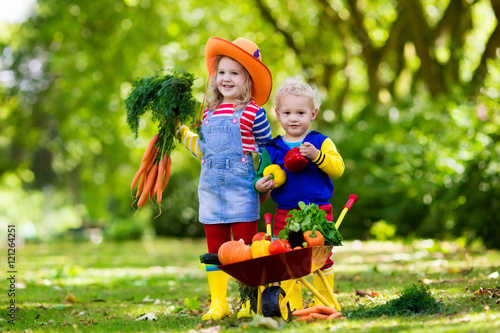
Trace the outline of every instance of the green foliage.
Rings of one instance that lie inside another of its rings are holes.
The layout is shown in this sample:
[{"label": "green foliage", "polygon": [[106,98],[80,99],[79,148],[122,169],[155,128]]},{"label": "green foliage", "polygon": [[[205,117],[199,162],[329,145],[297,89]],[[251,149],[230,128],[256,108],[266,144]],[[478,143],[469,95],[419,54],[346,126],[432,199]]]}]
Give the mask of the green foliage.
[{"label": "green foliage", "polygon": [[138,240],[148,233],[151,233],[152,231],[147,221],[139,219],[115,219],[110,223],[106,225],[105,231],[105,235],[110,238],[117,241],[134,240]]},{"label": "green foliage", "polygon": [[384,304],[376,306],[372,308],[355,310],[351,315],[353,318],[368,317],[393,316],[405,316],[429,314],[435,313],[441,310],[441,307],[437,301],[432,295],[428,286],[422,285],[418,286],[414,285],[411,287],[401,291],[401,296],[395,299],[393,299]]},{"label": "green foliage", "polygon": [[255,313],[257,313],[258,299],[258,286],[252,287],[246,285],[238,281],[237,282],[239,294],[241,304],[245,304],[248,300],[250,304],[250,309]]},{"label": "green foliage", "polygon": [[320,209],[317,204],[306,204],[300,200],[299,205],[299,209],[294,209],[289,212],[291,216],[286,218],[287,223],[284,229],[280,231],[278,236],[283,239],[287,239],[289,231],[295,225],[299,225],[303,233],[310,230],[319,230],[325,239],[325,244],[338,246],[342,245],[342,236],[336,228],[334,223],[327,220],[325,211]]},{"label": "green foliage", "polygon": [[159,128],[175,128],[178,122],[184,123],[191,120],[196,117],[195,110],[199,103],[194,98],[192,92],[192,86],[195,78],[193,74],[189,73],[181,69],[175,68],[169,70],[167,74],[163,74],[163,70],[159,71],[153,75],[142,77],[136,80],[133,84],[133,88],[125,100],[125,104],[127,113],[127,122],[133,133],[138,134],[139,124],[140,117],[148,111],[152,111],[152,120],[158,122]]},{"label": "green foliage", "polygon": [[199,310],[201,309],[200,304],[200,302],[197,296],[196,296],[189,298],[185,298],[184,301],[185,304],[189,310]]},{"label": "green foliage", "polygon": [[396,232],[396,227],[393,225],[388,224],[386,221],[382,220],[374,223],[370,228],[370,234],[377,240],[381,241],[388,240],[392,239]]},{"label": "green foliage", "polygon": [[[370,109],[371,114],[357,121],[363,130],[353,129],[340,125],[333,129],[344,133],[343,137],[335,141],[347,165],[345,174],[337,180],[334,199],[338,206],[338,198],[346,197],[351,190],[361,198],[349,213],[342,227],[343,237],[370,237],[369,229],[376,221],[385,220],[388,224],[396,226],[398,236],[416,236],[441,239],[452,236],[463,236],[470,242],[480,237],[487,246],[495,246],[500,238],[500,231],[496,223],[484,223],[500,219],[500,173],[498,140],[500,111],[487,96],[481,97],[489,101],[480,103],[457,96],[455,101],[445,98],[433,100],[429,99],[412,100],[410,104],[397,107]],[[483,121],[475,116],[479,112],[484,112]],[[348,149],[342,149],[348,141]],[[371,138],[367,143],[365,137]]]},{"label": "green foliage", "polygon": [[[479,239],[489,247],[498,247],[500,212],[499,120],[500,62],[497,56],[498,40],[495,30],[500,20],[490,1],[325,1],[291,2],[286,0],[246,2],[194,0],[178,1],[83,1],[39,0],[32,18],[21,24],[1,24],[0,54],[0,209],[9,221],[21,224],[33,222],[37,229],[36,238],[45,239],[83,224],[105,225],[116,219],[125,220],[135,214],[130,204],[129,186],[149,137],[158,132],[158,126],[142,116],[131,133],[125,115],[125,102],[136,78],[148,76],[162,68],[184,68],[195,77],[191,86],[194,99],[203,101],[207,74],[203,48],[209,37],[216,36],[231,40],[241,36],[255,41],[260,47],[263,61],[270,68],[276,88],[287,76],[301,75],[317,88],[324,102],[312,127],[332,138],[346,163],[345,175],[335,180],[334,214],[341,206],[340,200],[355,192],[361,198],[347,216],[341,231],[345,238],[370,239],[370,227],[377,221],[384,220],[397,227],[396,236],[437,238],[464,237],[470,243]],[[204,236],[203,229],[197,219],[198,203],[196,197],[199,161],[175,150],[172,174],[160,218],[154,205],[144,207],[145,214],[135,215],[161,235]],[[265,106],[274,134],[282,134],[273,113],[273,98]],[[262,213],[273,212],[276,206],[269,202],[262,206]]]},{"label": "green foliage", "polygon": [[127,122],[132,131],[137,137],[139,126],[139,121],[142,115],[147,111],[151,111],[152,115],[152,120],[158,123],[158,140],[156,144],[160,149],[157,159],[161,160],[165,154],[170,155],[175,146],[175,128],[180,123],[192,122],[195,117],[196,108],[199,104],[194,98],[192,92],[192,87],[194,79],[194,75],[181,69],[171,69],[168,74],[163,74],[161,70],[153,75],[140,78],[134,82],[132,91],[125,100],[125,104],[127,113]]}]

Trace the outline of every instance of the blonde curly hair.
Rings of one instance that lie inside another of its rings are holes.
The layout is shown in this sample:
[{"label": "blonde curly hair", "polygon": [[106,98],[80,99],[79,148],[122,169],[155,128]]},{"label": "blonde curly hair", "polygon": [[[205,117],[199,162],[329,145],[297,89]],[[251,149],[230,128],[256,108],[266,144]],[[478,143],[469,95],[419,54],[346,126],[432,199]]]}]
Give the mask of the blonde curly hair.
[{"label": "blonde curly hair", "polygon": [[280,88],[277,91],[275,95],[275,105],[277,110],[279,110],[281,105],[281,98],[287,95],[302,96],[308,97],[311,101],[313,108],[319,110],[320,104],[321,106],[321,101],[317,93],[317,89],[314,89],[308,84],[303,81],[302,77],[298,76],[287,78]]}]

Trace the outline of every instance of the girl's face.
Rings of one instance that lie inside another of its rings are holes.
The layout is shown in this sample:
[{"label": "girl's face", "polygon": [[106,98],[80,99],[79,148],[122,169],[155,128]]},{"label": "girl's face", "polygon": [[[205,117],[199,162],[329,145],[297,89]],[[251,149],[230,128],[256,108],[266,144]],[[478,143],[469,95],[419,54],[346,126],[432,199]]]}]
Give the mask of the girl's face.
[{"label": "girl's face", "polygon": [[239,62],[227,57],[223,57],[218,64],[218,69],[216,77],[216,81],[219,92],[223,95],[223,99],[222,103],[228,103],[237,104],[239,99],[243,93],[243,90],[245,83],[248,79],[248,75],[246,70]]},{"label": "girl's face", "polygon": [[314,108],[313,103],[309,97],[305,96],[298,96],[289,94],[282,97],[280,101],[280,110],[276,109],[276,116],[285,132],[284,140],[288,142],[302,142],[306,136],[309,130],[309,125],[312,120],[314,120],[317,114],[317,109]]}]

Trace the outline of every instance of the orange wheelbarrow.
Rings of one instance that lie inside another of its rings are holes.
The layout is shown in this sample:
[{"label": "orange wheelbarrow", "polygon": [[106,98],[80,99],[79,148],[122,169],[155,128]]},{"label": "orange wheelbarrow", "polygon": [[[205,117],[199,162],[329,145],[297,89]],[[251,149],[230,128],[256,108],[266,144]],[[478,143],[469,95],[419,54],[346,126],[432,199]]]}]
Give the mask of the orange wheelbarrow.
[{"label": "orange wheelbarrow", "polygon": [[[332,251],[333,245],[325,245],[305,248],[267,256],[225,265],[219,265],[218,268],[242,283],[250,287],[258,286],[257,313],[266,317],[275,317],[280,316],[286,321],[290,321],[292,317],[288,295],[290,294],[294,283],[290,283],[290,290],[284,290],[279,286],[271,284],[286,280],[294,280],[299,281],[317,297],[325,306],[334,307],[340,312],[340,305],[321,270]],[[329,293],[334,303],[330,304],[304,277],[314,272],[321,278],[325,288]],[[357,195],[351,194],[334,227],[338,229],[346,213],[357,200]],[[271,214],[266,214],[266,232],[271,235]]]}]

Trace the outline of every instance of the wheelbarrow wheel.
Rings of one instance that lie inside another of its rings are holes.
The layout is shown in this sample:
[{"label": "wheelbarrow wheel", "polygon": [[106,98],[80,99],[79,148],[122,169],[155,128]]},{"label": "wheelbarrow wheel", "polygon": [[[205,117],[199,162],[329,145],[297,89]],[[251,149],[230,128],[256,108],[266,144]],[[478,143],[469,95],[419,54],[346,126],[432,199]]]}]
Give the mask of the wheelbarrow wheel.
[{"label": "wheelbarrow wheel", "polygon": [[261,300],[262,312],[263,316],[268,317],[277,317],[281,316],[288,323],[291,319],[292,315],[289,302],[283,303],[286,293],[280,286],[272,286],[266,288],[262,293]]}]

